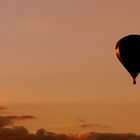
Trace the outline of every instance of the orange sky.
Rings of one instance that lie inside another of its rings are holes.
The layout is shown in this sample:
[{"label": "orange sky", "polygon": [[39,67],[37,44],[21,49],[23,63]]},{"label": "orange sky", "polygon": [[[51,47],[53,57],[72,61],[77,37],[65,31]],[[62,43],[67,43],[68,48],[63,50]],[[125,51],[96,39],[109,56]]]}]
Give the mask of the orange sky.
[{"label": "orange sky", "polygon": [[[82,118],[88,121],[93,121],[105,124],[109,124],[110,128],[106,129],[101,128],[102,131],[133,131],[140,134],[138,120],[140,113],[139,109],[140,103],[140,78],[137,78],[137,85],[133,87],[131,78],[127,72],[121,65],[115,55],[115,44],[120,38],[126,35],[136,33],[140,34],[140,17],[139,19],[140,8],[139,10],[140,0],[118,0],[114,1],[110,0],[103,1],[103,0],[35,0],[8,0],[0,2],[0,62],[1,66],[0,73],[0,92],[1,96],[0,100],[3,104],[18,103],[23,104],[27,103],[32,104],[32,108],[23,105],[15,106],[15,112],[20,113],[20,106],[24,110],[23,113],[30,108],[30,113],[40,117],[31,124],[32,128],[37,127],[41,127],[37,124],[41,124],[41,116],[44,117],[47,123],[42,125],[47,129],[47,125],[50,117],[45,112],[47,104],[51,102],[56,107],[52,116],[56,121],[56,125],[66,123],[56,119],[59,115],[58,109],[61,108],[58,103],[68,103],[72,105],[69,114],[75,114],[73,109],[74,107],[73,102],[78,104],[75,117],[80,117],[86,113],[88,117]],[[44,108],[39,112],[33,112],[38,103],[42,102],[46,105],[39,105],[38,109]],[[64,113],[62,119],[67,120],[71,124],[72,117],[70,118]],[[86,106],[85,111],[81,112],[81,108],[83,108],[83,103]],[[67,106],[62,109],[62,112],[67,112]],[[94,108],[94,110],[86,111],[89,107]],[[96,103],[95,107],[87,103]],[[55,127],[51,127],[50,129],[58,131]],[[62,127],[62,131],[66,131],[66,127]],[[118,117],[119,112],[124,115]],[[72,131],[70,126],[67,131]],[[55,122],[49,125],[55,126]],[[127,125],[130,121],[129,129]],[[125,109],[128,112],[125,114]],[[118,124],[115,123],[117,119]],[[123,108],[121,111],[121,105]],[[100,128],[96,129],[100,131]]]}]

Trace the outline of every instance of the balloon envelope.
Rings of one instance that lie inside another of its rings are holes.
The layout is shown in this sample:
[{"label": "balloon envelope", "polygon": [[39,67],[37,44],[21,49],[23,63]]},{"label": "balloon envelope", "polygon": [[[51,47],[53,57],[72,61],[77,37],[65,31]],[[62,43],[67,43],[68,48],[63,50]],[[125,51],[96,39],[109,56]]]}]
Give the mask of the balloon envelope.
[{"label": "balloon envelope", "polygon": [[134,80],[134,84],[136,83],[135,80],[135,79],[139,73],[140,71],[140,35],[129,35],[125,37],[124,37],[117,42],[116,47],[116,54],[118,58],[122,64],[127,70],[130,74]]}]

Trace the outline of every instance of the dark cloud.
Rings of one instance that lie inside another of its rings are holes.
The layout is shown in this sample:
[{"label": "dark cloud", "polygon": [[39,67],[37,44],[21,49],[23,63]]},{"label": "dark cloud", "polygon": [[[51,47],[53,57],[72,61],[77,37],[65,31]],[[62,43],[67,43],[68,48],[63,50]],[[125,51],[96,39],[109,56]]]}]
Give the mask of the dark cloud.
[{"label": "dark cloud", "polygon": [[85,134],[84,133],[81,137],[80,135],[80,140],[140,140],[140,136],[133,134],[119,134],[105,133],[89,133]]},{"label": "dark cloud", "polygon": [[4,106],[0,106],[0,110],[5,110],[7,108]]},{"label": "dark cloud", "polygon": [[12,126],[16,121],[21,120],[31,119],[36,118],[34,116],[26,115],[18,116],[12,115],[9,115],[5,116],[0,116],[0,128],[3,127],[8,126]]},{"label": "dark cloud", "polygon": [[61,134],[56,134],[52,132],[49,132],[44,129],[40,129],[35,132],[37,133],[29,133],[27,129],[25,127],[21,126],[20,127],[6,128],[1,128],[0,131],[0,140],[140,140],[140,136],[133,134],[121,134],[103,133],[87,133],[79,135]]},{"label": "dark cloud", "polygon": [[[37,130],[37,132],[35,134],[31,133],[29,133],[27,129],[25,127],[21,126],[20,127],[8,128],[1,128],[0,131],[0,140],[71,140],[69,139],[70,137],[70,136],[63,134],[56,134],[52,132],[48,132],[44,130],[46,129],[41,129]],[[74,139],[70,139],[72,140],[74,140]]]}]

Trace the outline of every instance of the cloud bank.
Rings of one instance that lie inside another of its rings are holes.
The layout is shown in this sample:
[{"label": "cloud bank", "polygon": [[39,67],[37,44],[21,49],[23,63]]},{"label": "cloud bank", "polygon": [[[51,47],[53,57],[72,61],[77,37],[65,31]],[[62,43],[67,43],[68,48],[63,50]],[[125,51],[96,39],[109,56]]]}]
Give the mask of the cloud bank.
[{"label": "cloud bank", "polygon": [[25,127],[21,126],[22,127],[5,128],[0,129],[0,140],[140,140],[140,136],[133,134],[121,134],[101,133],[87,133],[79,135],[61,134],[56,134],[52,132],[48,132],[44,129],[40,129],[35,132],[37,133],[29,133],[27,129]]},{"label": "cloud bank", "polygon": [[[131,134],[121,134],[103,133],[86,133],[74,135],[75,134],[58,134],[51,132],[49,132],[42,128],[37,130],[35,133],[31,133],[23,126],[14,126],[14,125],[17,121],[30,119],[34,119],[35,117],[36,116],[28,115],[23,115],[19,116],[13,115],[0,115],[0,140],[140,140],[140,136],[139,135]],[[99,124],[84,124],[86,125],[81,127],[90,127]],[[1,107],[0,106],[0,110],[6,109],[7,108]],[[85,123],[85,121],[81,120],[80,121]]]}]

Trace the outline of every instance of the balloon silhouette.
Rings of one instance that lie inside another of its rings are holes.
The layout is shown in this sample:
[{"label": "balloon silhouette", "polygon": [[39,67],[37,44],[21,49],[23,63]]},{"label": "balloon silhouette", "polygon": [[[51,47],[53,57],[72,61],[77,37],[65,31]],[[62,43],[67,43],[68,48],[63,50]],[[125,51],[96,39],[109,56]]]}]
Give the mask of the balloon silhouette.
[{"label": "balloon silhouette", "polygon": [[122,38],[117,42],[115,50],[116,52],[116,54],[118,58],[122,64],[127,70],[129,72],[133,79],[133,84],[136,84],[136,78],[138,75],[140,71],[140,35],[133,34]]}]

